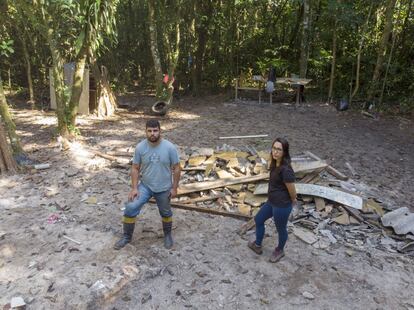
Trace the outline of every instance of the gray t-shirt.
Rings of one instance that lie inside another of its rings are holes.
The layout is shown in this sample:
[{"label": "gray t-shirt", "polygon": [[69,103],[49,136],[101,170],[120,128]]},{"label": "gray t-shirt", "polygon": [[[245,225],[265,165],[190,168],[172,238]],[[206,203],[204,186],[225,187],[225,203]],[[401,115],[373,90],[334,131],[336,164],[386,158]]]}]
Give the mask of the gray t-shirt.
[{"label": "gray t-shirt", "polygon": [[162,139],[157,146],[152,146],[146,139],[137,144],[132,162],[140,165],[141,182],[150,188],[152,192],[159,193],[171,189],[172,185],[172,179],[171,166],[179,163],[179,156],[176,147],[170,142],[168,140]]}]

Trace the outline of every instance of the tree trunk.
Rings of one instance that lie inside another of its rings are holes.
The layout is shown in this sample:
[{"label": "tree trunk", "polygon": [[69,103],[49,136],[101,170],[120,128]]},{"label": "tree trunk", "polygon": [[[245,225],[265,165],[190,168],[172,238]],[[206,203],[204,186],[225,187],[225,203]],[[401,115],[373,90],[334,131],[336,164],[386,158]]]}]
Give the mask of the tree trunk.
[{"label": "tree trunk", "polygon": [[[210,21],[210,17],[212,13],[211,1],[201,1],[196,3],[195,10],[195,16],[197,12],[207,17],[195,22],[195,34],[197,38],[194,47],[194,61],[192,75],[193,84],[193,88],[192,92],[193,96],[199,96],[200,94],[201,87],[203,75],[203,67],[205,54],[206,44],[208,37],[208,32],[207,32]],[[229,61],[231,64],[233,61],[233,56],[230,56]],[[233,48],[231,48],[230,53],[232,55]],[[233,2],[229,3],[229,5],[233,5]]]},{"label": "tree trunk", "polygon": [[393,53],[397,36],[397,35],[395,32],[392,39],[392,43],[389,56],[385,73],[383,80],[383,82],[380,95],[379,102],[378,104],[381,106],[383,102],[383,97],[387,80],[388,74],[392,59],[393,55]]},{"label": "tree trunk", "polygon": [[367,30],[372,10],[373,6],[373,3],[371,3],[370,9],[365,23],[363,28],[361,32],[361,36],[358,49],[357,58],[356,72],[355,83],[355,87],[350,97],[349,104],[351,104],[353,98],[356,94],[358,92],[359,88],[360,80],[359,82],[360,76],[360,68],[362,51],[364,44],[365,34]]},{"label": "tree trunk", "polygon": [[72,92],[69,104],[69,123],[73,129],[76,125],[76,118],[78,110],[80,98],[82,93],[83,87],[85,68],[86,63],[87,55],[86,49],[83,48],[80,53],[80,56],[76,64],[76,67],[73,75],[73,79]]},{"label": "tree trunk", "polygon": [[337,19],[335,18],[333,29],[332,40],[332,57],[331,68],[330,81],[328,95],[328,102],[331,103],[333,99],[333,89],[335,77],[336,56],[337,42]]},{"label": "tree trunk", "polygon": [[66,87],[64,83],[64,60],[60,56],[53,43],[50,47],[52,58],[53,63],[52,67],[53,81],[56,99],[56,111],[58,122],[58,132],[61,136],[65,138],[69,136],[68,120],[66,116],[66,108],[68,105],[67,103],[68,99],[65,90]]},{"label": "tree trunk", "polygon": [[26,69],[28,85],[29,95],[29,99],[28,103],[30,104],[32,109],[34,109],[35,100],[34,97],[33,81],[32,80],[31,65],[30,56],[27,47],[26,42],[24,37],[25,33],[20,33],[20,39],[22,44],[23,52],[26,64]]},{"label": "tree trunk", "polygon": [[163,74],[162,70],[157,41],[157,32],[155,18],[155,9],[154,0],[147,1],[148,7],[148,19],[150,38],[150,47],[153,60],[154,64],[155,75],[156,95],[156,99],[162,99],[163,95],[163,86],[162,82],[163,78]]},{"label": "tree trunk", "polygon": [[303,3],[304,10],[303,11],[303,23],[302,30],[301,47],[300,54],[299,67],[300,71],[299,73],[301,78],[306,78],[308,61],[308,55],[309,43],[308,41],[310,25],[310,0],[304,0]]},{"label": "tree trunk", "polygon": [[7,142],[6,133],[4,129],[3,125],[0,120],[0,174],[11,173],[15,173],[17,170],[17,165],[12,155],[12,153],[9,146]]},{"label": "tree trunk", "polygon": [[382,70],[383,64],[387,50],[387,47],[390,35],[393,28],[393,16],[396,0],[388,0],[385,13],[385,23],[384,28],[381,39],[378,49],[378,53],[376,65],[374,71],[368,96],[368,100],[371,101],[378,96],[378,86],[380,77]]},{"label": "tree trunk", "polygon": [[[288,50],[290,51],[294,49],[295,49],[296,42],[300,27],[300,23],[303,18],[304,11],[303,9],[303,5],[299,5],[298,10],[295,26],[294,26],[289,42],[289,46]],[[289,23],[287,23],[287,27],[289,27]]]},{"label": "tree trunk", "polygon": [[22,149],[18,135],[16,133],[16,127],[13,121],[10,113],[8,107],[7,101],[4,92],[1,77],[0,78],[0,115],[3,120],[6,127],[6,130],[10,140],[10,142],[14,156],[23,153],[23,149]]}]

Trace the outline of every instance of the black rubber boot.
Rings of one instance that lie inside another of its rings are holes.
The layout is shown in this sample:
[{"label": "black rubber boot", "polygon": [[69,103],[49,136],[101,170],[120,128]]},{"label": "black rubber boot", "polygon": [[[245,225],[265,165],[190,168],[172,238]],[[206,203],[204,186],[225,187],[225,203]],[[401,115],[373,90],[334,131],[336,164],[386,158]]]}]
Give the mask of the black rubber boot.
[{"label": "black rubber boot", "polygon": [[167,222],[163,221],[162,224],[163,224],[164,240],[164,247],[167,249],[171,249],[173,245],[172,230],[172,221]]},{"label": "black rubber boot", "polygon": [[114,247],[115,250],[119,250],[124,247],[129,243],[131,242],[131,241],[135,226],[135,223],[123,223],[123,236],[119,241],[118,240],[114,246]]}]

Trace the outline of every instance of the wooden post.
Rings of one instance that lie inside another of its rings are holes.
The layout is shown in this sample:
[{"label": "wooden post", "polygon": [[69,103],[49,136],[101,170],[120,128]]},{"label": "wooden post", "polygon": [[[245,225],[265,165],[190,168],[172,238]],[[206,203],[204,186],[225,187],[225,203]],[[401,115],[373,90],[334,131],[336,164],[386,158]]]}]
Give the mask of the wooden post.
[{"label": "wooden post", "polygon": [[237,102],[238,98],[238,78],[236,78],[235,81],[235,99]]}]

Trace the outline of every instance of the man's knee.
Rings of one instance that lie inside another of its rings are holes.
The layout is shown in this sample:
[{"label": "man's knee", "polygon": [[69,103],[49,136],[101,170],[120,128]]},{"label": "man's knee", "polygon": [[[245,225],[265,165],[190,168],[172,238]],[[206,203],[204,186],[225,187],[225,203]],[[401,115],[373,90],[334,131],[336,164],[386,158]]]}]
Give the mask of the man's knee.
[{"label": "man's knee", "polygon": [[159,211],[160,214],[163,219],[167,218],[171,218],[173,214],[171,208],[165,208],[167,209],[160,208]]},{"label": "man's knee", "polygon": [[134,217],[138,215],[142,206],[143,205],[136,200],[135,201],[129,202],[125,205],[124,215],[128,217]]}]

